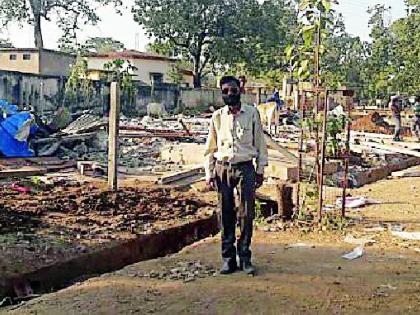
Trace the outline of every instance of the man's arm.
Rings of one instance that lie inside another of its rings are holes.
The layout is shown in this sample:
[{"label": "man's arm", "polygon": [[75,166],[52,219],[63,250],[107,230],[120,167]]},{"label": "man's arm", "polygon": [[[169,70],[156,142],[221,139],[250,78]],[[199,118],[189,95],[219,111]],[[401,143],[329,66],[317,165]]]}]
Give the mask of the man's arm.
[{"label": "man's arm", "polygon": [[256,170],[257,174],[263,175],[264,173],[264,169],[268,164],[268,155],[267,146],[264,137],[263,129],[261,123],[260,116],[258,110],[255,109],[254,120],[253,122],[254,126],[254,144],[257,151],[256,166],[257,166]]},{"label": "man's arm", "polygon": [[208,182],[210,179],[214,177],[214,173],[215,161],[214,154],[217,150],[217,136],[215,128],[214,121],[215,114],[213,114],[212,118],[210,123],[208,136],[206,144],[206,147],[204,155],[205,159],[205,169],[206,181]]}]

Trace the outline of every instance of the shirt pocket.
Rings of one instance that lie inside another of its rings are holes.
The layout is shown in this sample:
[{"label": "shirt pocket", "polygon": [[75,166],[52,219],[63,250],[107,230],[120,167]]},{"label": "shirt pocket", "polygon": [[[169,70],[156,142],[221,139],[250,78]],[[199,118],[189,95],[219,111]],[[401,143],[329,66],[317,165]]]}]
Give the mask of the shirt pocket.
[{"label": "shirt pocket", "polygon": [[252,128],[248,127],[238,127],[238,134],[237,132],[238,138],[240,143],[248,145],[252,145],[252,141],[253,137]]}]

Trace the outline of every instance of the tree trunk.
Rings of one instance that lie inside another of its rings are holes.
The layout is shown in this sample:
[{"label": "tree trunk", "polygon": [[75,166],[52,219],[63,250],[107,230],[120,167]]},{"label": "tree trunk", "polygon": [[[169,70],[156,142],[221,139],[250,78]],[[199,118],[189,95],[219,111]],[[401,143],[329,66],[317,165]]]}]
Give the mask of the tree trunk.
[{"label": "tree trunk", "polygon": [[41,27],[41,16],[38,14],[37,13],[34,17],[34,30],[35,46],[36,48],[41,49],[44,47],[43,40],[42,32]]},{"label": "tree trunk", "polygon": [[42,5],[40,0],[30,0],[29,2],[33,16],[34,29],[34,33],[35,47],[39,49],[43,48],[43,40],[41,26],[41,5]]},{"label": "tree trunk", "polygon": [[194,71],[193,78],[194,88],[201,88],[201,73],[195,73]]},{"label": "tree trunk", "polygon": [[201,76],[202,72],[200,70],[200,63],[201,53],[201,49],[199,49],[198,54],[197,54],[193,56],[194,60],[193,78],[194,88],[201,88]]}]

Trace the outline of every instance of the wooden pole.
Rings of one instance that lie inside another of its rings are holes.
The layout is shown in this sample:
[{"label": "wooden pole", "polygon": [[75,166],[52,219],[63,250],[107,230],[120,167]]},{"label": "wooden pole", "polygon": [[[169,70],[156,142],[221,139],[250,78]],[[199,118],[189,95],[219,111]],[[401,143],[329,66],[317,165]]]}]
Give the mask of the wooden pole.
[{"label": "wooden pole", "polygon": [[119,86],[117,82],[111,82],[110,101],[109,128],[108,156],[108,186],[109,190],[116,191],[118,187],[117,181],[117,177],[118,171],[117,172],[118,158],[119,130],[120,108],[120,90]]},{"label": "wooden pole", "polygon": [[[346,139],[345,162],[345,166],[344,177],[343,181],[342,206],[341,213],[343,218],[346,217],[346,191],[348,184],[349,163],[350,157],[351,152],[350,151],[351,126],[351,105],[348,104],[347,111],[347,125],[346,123],[347,130]],[[353,103],[353,99],[351,96],[350,101],[351,99],[351,104]]]}]

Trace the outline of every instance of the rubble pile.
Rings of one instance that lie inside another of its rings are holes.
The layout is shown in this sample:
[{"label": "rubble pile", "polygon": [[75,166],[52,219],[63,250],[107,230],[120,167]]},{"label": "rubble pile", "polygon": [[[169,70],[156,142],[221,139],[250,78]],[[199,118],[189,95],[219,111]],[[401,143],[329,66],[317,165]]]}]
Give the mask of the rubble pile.
[{"label": "rubble pile", "polygon": [[[374,112],[359,118],[353,121],[351,127],[352,130],[367,132],[372,133],[386,134],[391,135],[394,131],[394,127],[384,120],[384,119],[378,112]],[[410,136],[410,132],[409,128],[402,126],[402,134],[406,136]]]}]

